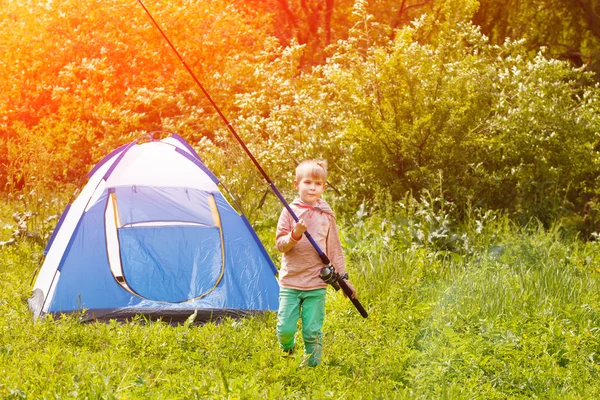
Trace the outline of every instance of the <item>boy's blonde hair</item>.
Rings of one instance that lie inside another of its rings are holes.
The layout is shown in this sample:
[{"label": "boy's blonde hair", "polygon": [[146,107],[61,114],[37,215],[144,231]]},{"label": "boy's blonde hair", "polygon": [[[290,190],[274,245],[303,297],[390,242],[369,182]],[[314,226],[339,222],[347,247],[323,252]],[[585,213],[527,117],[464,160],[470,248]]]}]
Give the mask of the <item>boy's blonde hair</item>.
[{"label": "boy's blonde hair", "polygon": [[296,169],[296,181],[299,181],[306,177],[319,178],[324,180],[322,181],[326,181],[327,175],[327,160],[305,160],[298,165]]}]

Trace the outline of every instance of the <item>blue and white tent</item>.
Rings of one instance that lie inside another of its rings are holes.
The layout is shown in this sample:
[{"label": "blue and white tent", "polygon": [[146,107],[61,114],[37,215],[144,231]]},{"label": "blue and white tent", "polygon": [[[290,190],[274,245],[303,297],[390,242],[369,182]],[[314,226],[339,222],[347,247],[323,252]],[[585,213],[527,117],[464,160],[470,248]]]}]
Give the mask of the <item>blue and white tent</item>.
[{"label": "blue and white tent", "polygon": [[202,162],[194,150],[179,136],[173,134],[167,138],[139,144],[134,142],[119,148],[104,158],[90,173],[88,182],[74,202],[65,210],[45,251],[46,256],[34,286],[34,293],[29,302],[34,315],[70,313],[85,310],[88,319],[126,319],[139,314],[171,321],[182,321],[195,312],[197,321],[277,309],[279,289],[276,277],[277,271],[270,258],[245,216],[236,212],[219,191],[217,178]]}]

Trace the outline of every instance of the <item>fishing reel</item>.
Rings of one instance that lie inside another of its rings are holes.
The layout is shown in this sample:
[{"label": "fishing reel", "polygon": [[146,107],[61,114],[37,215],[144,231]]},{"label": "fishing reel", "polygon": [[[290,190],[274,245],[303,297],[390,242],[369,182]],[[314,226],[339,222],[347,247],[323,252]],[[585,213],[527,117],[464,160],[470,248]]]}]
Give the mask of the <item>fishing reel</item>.
[{"label": "fishing reel", "polygon": [[326,283],[331,285],[336,291],[341,288],[346,296],[350,299],[363,318],[367,318],[368,314],[358,299],[352,298],[353,292],[348,285],[345,280],[349,278],[347,273],[339,274],[331,264],[321,269],[319,277]]},{"label": "fishing reel", "polygon": [[344,279],[348,279],[348,273],[341,275],[337,272],[333,266],[329,265],[321,269],[320,274],[320,278],[326,283],[331,285],[336,291],[340,289],[340,285],[339,282]]}]

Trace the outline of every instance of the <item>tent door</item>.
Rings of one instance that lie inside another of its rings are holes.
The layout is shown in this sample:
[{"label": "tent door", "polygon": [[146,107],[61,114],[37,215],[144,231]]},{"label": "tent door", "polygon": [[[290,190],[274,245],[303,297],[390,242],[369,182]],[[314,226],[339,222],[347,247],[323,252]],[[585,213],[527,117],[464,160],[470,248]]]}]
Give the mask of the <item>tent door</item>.
[{"label": "tent door", "polygon": [[213,195],[208,196],[207,200],[212,212],[213,226],[194,222],[168,221],[131,223],[123,224],[120,217],[115,192],[109,194],[105,213],[106,239],[110,269],[115,279],[123,288],[136,295],[149,300],[178,303],[194,300],[203,297],[215,289],[223,277],[224,269],[224,253],[223,238],[219,215]]}]

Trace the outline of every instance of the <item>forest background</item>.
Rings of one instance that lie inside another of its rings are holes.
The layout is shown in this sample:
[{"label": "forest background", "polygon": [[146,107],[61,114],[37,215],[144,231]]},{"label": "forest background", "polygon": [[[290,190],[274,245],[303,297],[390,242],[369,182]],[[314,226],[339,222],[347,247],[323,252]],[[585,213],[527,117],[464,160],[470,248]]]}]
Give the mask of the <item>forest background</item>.
[{"label": "forest background", "polygon": [[[146,396],[197,397],[391,396],[494,398],[544,396],[596,397],[600,350],[596,242],[600,221],[600,87],[600,4],[593,0],[537,0],[500,2],[493,0],[329,0],[147,1],[148,8],[277,186],[291,199],[294,164],[305,158],[326,157],[331,169],[327,198],[337,211],[350,268],[374,318],[352,331],[353,312],[342,298],[331,296],[329,329],[339,335],[326,366],[341,378],[333,384],[317,373],[298,371],[279,362],[265,366],[278,350],[269,344],[274,318],[212,326],[197,331],[138,323],[128,326],[81,326],[71,319],[33,324],[25,308],[31,279],[57,218],[95,163],[118,146],[156,131],[176,132],[190,142],[241,205],[276,261],[271,235],[281,206],[137,2],[109,0],[26,1],[0,0],[0,166],[2,286],[0,345],[0,395],[16,397],[62,396],[101,398]],[[225,340],[219,342],[228,362],[208,357],[203,383],[185,385],[164,367],[163,343],[186,361],[185,368],[202,368],[186,351],[189,341],[201,343],[221,328],[222,335],[266,338],[240,357]],[[163,358],[162,366],[140,360],[117,379],[120,362],[137,351]],[[287,372],[291,381],[251,375],[250,368]],[[100,361],[109,348],[116,350],[114,365]],[[75,357],[83,354],[93,361],[91,371]],[[387,347],[376,347],[373,337],[386,337]],[[58,377],[40,383],[39,371]],[[45,343],[44,352],[32,346],[31,342]],[[137,340],[147,341],[145,347],[130,346]],[[73,337],[65,346],[59,337]]]},{"label": "forest background", "polygon": [[[599,137],[598,96],[600,27],[594,1],[532,1],[507,5],[491,1],[329,1],[292,2],[269,0],[212,2],[173,1],[148,5],[181,54],[274,181],[288,191],[295,163],[309,156],[329,159],[332,187],[350,209],[383,195],[399,200],[409,193],[417,197],[443,182],[443,197],[455,204],[461,216],[469,207],[507,211],[524,223],[534,216],[546,224],[563,217],[587,238],[598,227],[598,162]],[[1,192],[64,191],[68,185],[80,187],[91,167],[111,150],[150,131],[171,131],[182,135],[198,149],[206,163],[240,199],[251,220],[266,189],[263,181],[187,72],[137,2],[89,1],[66,3],[3,0],[2,12],[0,137]]]}]

